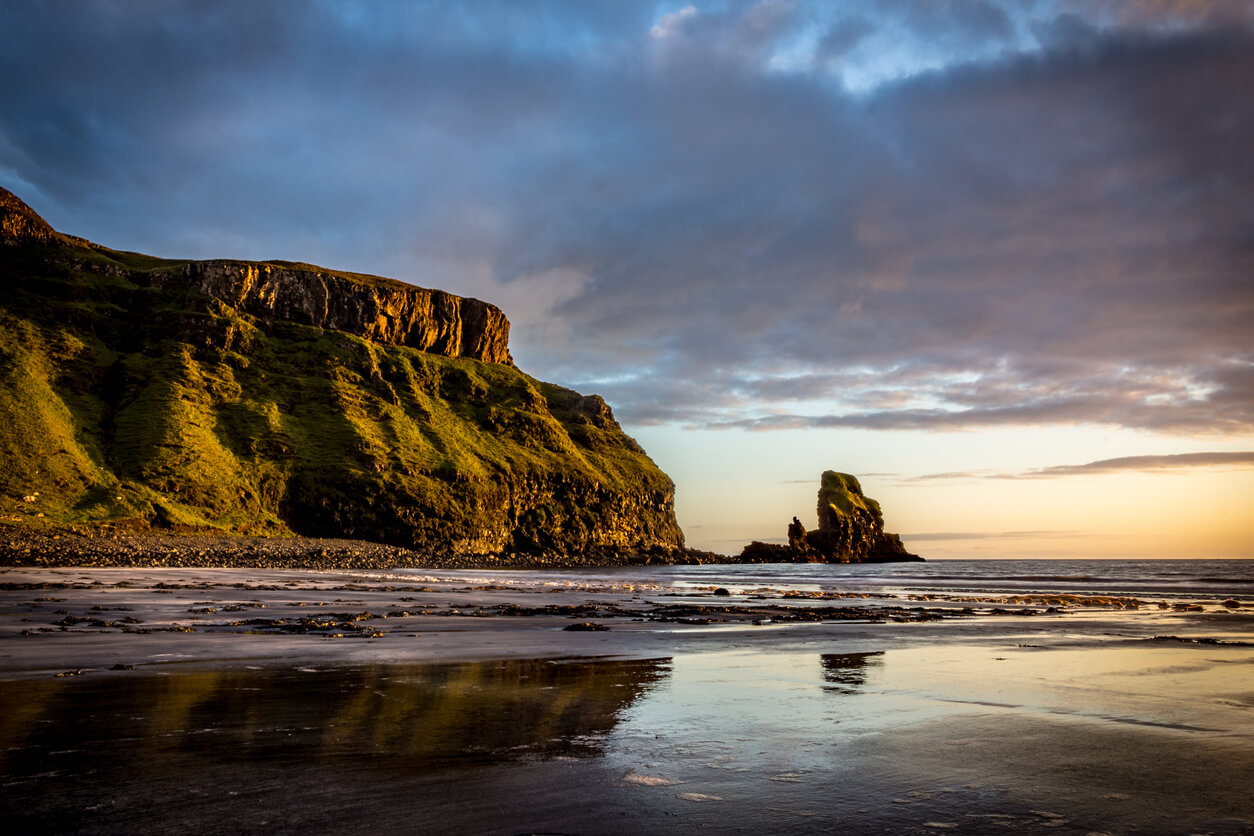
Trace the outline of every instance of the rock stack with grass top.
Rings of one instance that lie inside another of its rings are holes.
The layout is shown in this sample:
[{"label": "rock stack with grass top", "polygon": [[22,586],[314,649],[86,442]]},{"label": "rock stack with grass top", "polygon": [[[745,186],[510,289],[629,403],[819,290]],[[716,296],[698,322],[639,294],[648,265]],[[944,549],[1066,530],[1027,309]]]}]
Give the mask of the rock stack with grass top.
[{"label": "rock stack with grass top", "polygon": [[752,542],[741,552],[740,559],[745,562],[794,562],[869,563],[919,561],[923,559],[907,551],[898,535],[884,532],[882,511],[878,502],[864,495],[858,479],[852,475],[829,470],[822,474],[818,497],[818,530],[807,531],[797,517],[787,526],[787,544]]}]

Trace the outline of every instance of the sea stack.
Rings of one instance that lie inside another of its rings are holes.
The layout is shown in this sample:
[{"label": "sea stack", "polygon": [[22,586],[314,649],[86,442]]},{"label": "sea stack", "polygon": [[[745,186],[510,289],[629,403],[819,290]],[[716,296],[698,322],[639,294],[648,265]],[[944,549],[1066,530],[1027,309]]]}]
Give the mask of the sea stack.
[{"label": "sea stack", "polygon": [[898,535],[884,532],[882,513],[878,501],[865,496],[857,478],[853,475],[829,470],[821,475],[817,507],[818,530],[808,531],[796,516],[787,527],[787,545],[771,544],[755,541],[744,548],[740,556],[743,561],[855,563],[922,561],[921,557],[907,552]]}]

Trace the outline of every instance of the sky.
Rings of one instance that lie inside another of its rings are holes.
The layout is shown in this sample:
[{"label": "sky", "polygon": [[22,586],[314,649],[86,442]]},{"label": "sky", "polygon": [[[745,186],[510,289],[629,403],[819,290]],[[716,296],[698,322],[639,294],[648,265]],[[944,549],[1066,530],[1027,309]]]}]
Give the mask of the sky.
[{"label": "sky", "polygon": [[0,20],[0,181],[59,229],[117,248],[180,258],[290,259],[388,276],[494,302],[512,319],[512,356],[531,375],[606,397],[622,424],[676,482],[678,518],[691,546],[735,554],[749,539],[780,541],[793,514],[812,528],[819,474],[828,468],[857,474],[909,548],[927,557],[1254,557],[1254,3],[1243,0],[777,0],[667,3],[584,0],[445,2],[205,2],[201,0],[7,0]]}]

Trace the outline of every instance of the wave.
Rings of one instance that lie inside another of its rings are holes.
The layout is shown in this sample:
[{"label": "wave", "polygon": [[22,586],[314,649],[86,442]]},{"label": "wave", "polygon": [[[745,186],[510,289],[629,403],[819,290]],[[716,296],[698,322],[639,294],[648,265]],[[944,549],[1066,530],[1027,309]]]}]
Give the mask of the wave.
[{"label": "wave", "polygon": [[692,586],[740,584],[830,592],[863,592],[945,595],[1079,594],[1180,600],[1193,598],[1244,597],[1254,593],[1254,560],[1224,561],[1176,561],[1116,559],[1072,559],[1064,561],[939,561],[929,564],[892,565],[804,564],[765,564],[734,566],[675,567],[667,571],[668,579],[682,587]]},{"label": "wave", "polygon": [[1010,581],[1017,582],[1024,581],[1089,582],[1116,580],[1124,580],[1108,576],[1076,575],[986,575],[973,574],[943,575],[939,574],[919,575],[894,575],[885,579],[896,581],[912,580],[929,581],[939,581],[950,580],[968,582],[983,580],[988,581]]}]

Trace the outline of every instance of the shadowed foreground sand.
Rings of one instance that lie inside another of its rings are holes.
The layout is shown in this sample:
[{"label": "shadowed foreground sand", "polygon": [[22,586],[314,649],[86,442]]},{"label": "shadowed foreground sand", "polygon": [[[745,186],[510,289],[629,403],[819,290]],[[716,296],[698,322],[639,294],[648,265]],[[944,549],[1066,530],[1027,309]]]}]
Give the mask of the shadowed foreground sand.
[{"label": "shadowed foreground sand", "polygon": [[335,832],[376,827],[405,832],[722,833],[746,832],[975,833],[1249,833],[1254,812],[1248,790],[1254,783],[1254,631],[1248,611],[1203,603],[1200,612],[1090,600],[914,601],[857,591],[818,599],[790,592],[654,586],[631,576],[541,578],[533,573],[324,573],[234,569],[11,569],[0,573],[0,804],[6,832],[133,833]]}]

